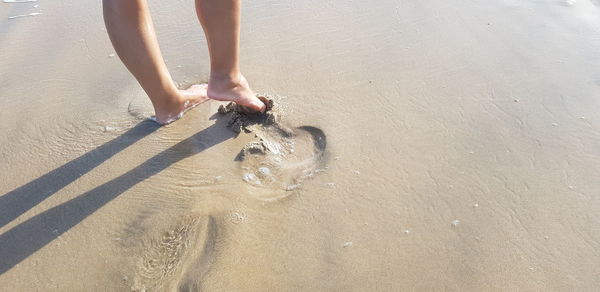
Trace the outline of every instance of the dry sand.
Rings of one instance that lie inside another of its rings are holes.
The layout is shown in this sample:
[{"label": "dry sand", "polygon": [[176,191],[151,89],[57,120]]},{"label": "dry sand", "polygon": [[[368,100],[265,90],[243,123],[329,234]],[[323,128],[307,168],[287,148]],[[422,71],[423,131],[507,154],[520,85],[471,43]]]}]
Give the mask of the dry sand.
[{"label": "dry sand", "polygon": [[[516,291],[594,291],[600,286],[600,8],[597,1],[521,0],[469,1],[422,0],[338,1],[308,0],[246,1],[243,15],[242,66],[255,90],[278,97],[285,122],[297,135],[284,139],[269,131],[239,135],[227,128],[227,116],[216,115],[219,102],[202,104],[171,126],[160,128],[144,119],[150,104],[135,81],[116,57],[103,27],[100,1],[41,0],[29,3],[0,3],[0,290],[7,291],[200,291]],[[190,1],[150,1],[161,45],[170,70],[181,86],[207,80],[208,70],[207,50]],[[293,170],[257,186],[248,172],[266,175],[259,156],[249,160],[235,160],[245,145],[262,138],[291,143],[301,151],[292,160],[272,161],[270,171]],[[286,190],[281,183],[304,175],[297,185]],[[314,141],[319,134],[327,140],[323,152]]]}]

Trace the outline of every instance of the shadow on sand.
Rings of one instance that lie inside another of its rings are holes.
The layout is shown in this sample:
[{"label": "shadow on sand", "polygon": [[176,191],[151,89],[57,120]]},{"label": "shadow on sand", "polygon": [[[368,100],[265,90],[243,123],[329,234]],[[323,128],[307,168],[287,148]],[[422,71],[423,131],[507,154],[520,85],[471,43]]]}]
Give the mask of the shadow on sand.
[{"label": "shadow on sand", "polygon": [[[167,168],[174,163],[203,151],[222,142],[235,137],[235,133],[226,128],[226,119],[218,118],[214,124],[165,150],[124,174],[89,191],[84,193],[77,197],[32,217],[0,235],[0,275],[4,273],[25,259],[80,222],[113,199],[140,182],[154,175]],[[127,147],[156,131],[158,127],[155,123],[147,121],[139,124],[122,135],[35,180],[24,185],[0,197],[0,227],[5,225],[80,177]]]}]

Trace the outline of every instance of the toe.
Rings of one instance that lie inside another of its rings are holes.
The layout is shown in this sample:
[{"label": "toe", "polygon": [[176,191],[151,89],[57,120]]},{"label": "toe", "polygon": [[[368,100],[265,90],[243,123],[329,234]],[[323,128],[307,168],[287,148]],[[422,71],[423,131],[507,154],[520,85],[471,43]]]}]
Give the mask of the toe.
[{"label": "toe", "polygon": [[260,99],[256,98],[254,98],[251,105],[251,108],[256,111],[261,112],[265,112],[266,108],[266,106]]}]

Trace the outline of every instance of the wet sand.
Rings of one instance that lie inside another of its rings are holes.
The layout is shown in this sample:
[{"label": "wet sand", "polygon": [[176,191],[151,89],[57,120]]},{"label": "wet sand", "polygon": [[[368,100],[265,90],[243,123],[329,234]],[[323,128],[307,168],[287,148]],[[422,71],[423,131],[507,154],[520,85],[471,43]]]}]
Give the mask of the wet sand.
[{"label": "wet sand", "polygon": [[[144,119],[151,108],[142,91],[117,58],[104,29],[99,1],[41,1],[26,3],[0,3],[0,287],[7,291],[411,291],[595,291],[600,285],[600,98],[600,8],[597,0],[395,1],[245,1],[243,17],[242,68],[256,91],[277,97],[284,123],[297,134],[284,139],[279,132],[236,133],[227,127],[228,115],[217,115],[218,102],[203,103],[172,125],[162,128]],[[189,1],[150,1],[161,47],[172,75],[183,86],[208,79],[208,63],[204,37]],[[269,171],[287,170],[270,181],[263,176],[261,156],[235,160],[245,146],[260,139],[279,141],[288,156],[270,162]],[[312,142],[321,134],[327,145]],[[246,179],[250,171],[262,182]],[[317,136],[301,129],[318,129]]]}]

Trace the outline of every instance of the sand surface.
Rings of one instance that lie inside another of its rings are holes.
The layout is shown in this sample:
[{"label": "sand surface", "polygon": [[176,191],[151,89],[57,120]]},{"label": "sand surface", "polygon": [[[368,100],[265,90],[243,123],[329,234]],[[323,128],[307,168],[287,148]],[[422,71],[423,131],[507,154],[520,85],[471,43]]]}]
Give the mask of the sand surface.
[{"label": "sand surface", "polygon": [[[260,132],[238,134],[227,127],[229,117],[217,114],[218,102],[203,103],[172,125],[161,128],[143,119],[152,111],[145,95],[114,54],[103,25],[100,1],[41,0],[27,3],[0,3],[0,291],[405,291],[595,291],[600,285],[600,9],[598,0],[507,0],[473,1],[419,0],[340,1],[306,0],[244,1],[241,67],[256,91],[277,97],[287,131],[259,128]],[[167,65],[180,87],[207,80],[209,66],[204,38],[190,1],[151,1],[150,5]],[[267,140],[271,155],[251,149]],[[242,149],[251,154],[240,160]]]}]

